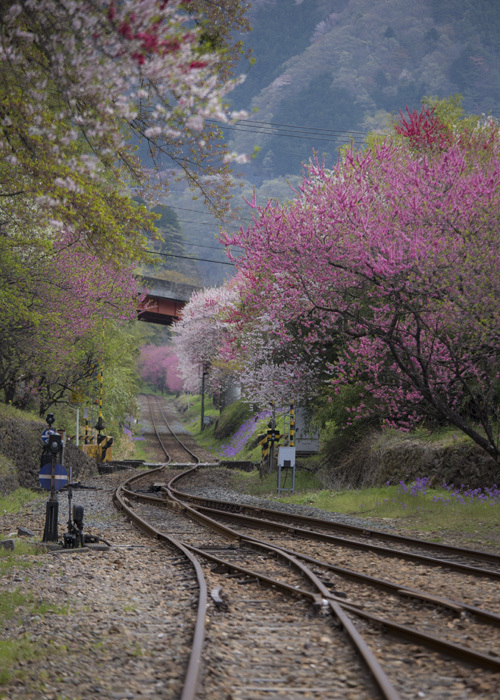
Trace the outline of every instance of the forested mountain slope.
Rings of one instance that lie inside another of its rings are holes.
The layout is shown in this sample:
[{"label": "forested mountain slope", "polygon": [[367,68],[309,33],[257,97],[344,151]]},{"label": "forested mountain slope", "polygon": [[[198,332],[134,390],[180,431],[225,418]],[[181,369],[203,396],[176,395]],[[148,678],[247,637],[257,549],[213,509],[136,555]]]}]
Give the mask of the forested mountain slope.
[{"label": "forested mountain slope", "polygon": [[[500,114],[500,6],[497,0],[421,0],[411,3],[406,0],[251,0],[250,19],[254,31],[246,39],[246,45],[252,47],[255,64],[243,66],[248,78],[233,94],[234,106],[254,110],[249,119],[256,122],[253,128],[240,124],[228,134],[238,151],[251,152],[256,144],[261,150],[246,172],[257,184],[271,178],[300,172],[300,162],[309,158],[313,147],[333,159],[339,143],[348,140],[349,133],[359,142],[365,132],[383,125],[388,113],[419,106],[422,96],[435,95],[441,98],[457,93],[462,93],[466,112]],[[335,132],[315,139],[311,132],[304,139],[304,132],[273,135],[257,122],[298,125]]]}]

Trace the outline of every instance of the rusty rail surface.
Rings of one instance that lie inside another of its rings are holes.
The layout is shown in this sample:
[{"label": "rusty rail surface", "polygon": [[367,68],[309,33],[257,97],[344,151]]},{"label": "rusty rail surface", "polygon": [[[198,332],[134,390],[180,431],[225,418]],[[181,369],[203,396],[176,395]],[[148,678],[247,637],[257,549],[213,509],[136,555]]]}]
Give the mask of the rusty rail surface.
[{"label": "rusty rail surface", "polygon": [[[254,513],[259,515],[264,514],[277,519],[295,524],[301,522],[306,525],[319,527],[323,529],[338,532],[343,532],[366,538],[375,538],[393,543],[399,543],[414,546],[424,547],[429,550],[451,555],[464,556],[478,560],[500,565],[500,555],[490,552],[454,546],[387,532],[379,530],[320,519],[300,514],[291,514],[269,508],[235,503],[187,494],[178,489],[174,489],[169,485],[179,498],[192,502],[197,502],[201,506],[232,513],[239,513],[243,514]],[[179,480],[186,476],[187,472],[177,476],[173,481]]]},{"label": "rusty rail surface", "polygon": [[166,457],[166,464],[169,464],[171,461],[171,457],[164,444],[160,436],[156,423],[154,416],[153,410],[152,397],[148,395],[148,405],[150,410],[150,414],[153,427],[158,441]]},{"label": "rusty rail surface", "polygon": [[[114,495],[115,505],[124,512],[131,521],[148,535],[180,551],[188,560],[194,568],[198,584],[199,592],[196,620],[188,666],[185,676],[181,700],[195,700],[202,667],[202,657],[205,634],[208,599],[207,585],[199,561],[181,542],[159,531],[133,511],[126,503],[124,499],[125,491],[130,492],[123,487],[132,483],[144,477],[144,473],[132,477],[117,488]],[[163,467],[156,470],[148,471],[148,475],[154,472],[161,472]]]},{"label": "rusty rail surface", "polygon": [[[206,526],[231,540],[238,540],[258,547],[279,557],[300,571],[317,591],[316,593],[302,589],[298,589],[278,580],[219,558],[189,544],[183,544],[184,548],[199,556],[221,564],[259,581],[264,585],[279,589],[291,596],[300,596],[308,599],[315,605],[328,605],[331,612],[344,630],[355,650],[359,655],[380,691],[381,697],[387,700],[401,700],[400,696],[390,681],[375,656],[343,609],[336,598],[306,565],[290,554],[272,546],[265,542],[242,536],[212,519],[198,512],[190,506],[179,501],[174,495],[170,494],[171,500],[177,503],[178,507],[191,517]],[[149,503],[156,501],[161,504],[162,499],[158,499],[144,494],[137,494],[124,486],[123,493],[128,496]],[[134,514],[134,520],[144,529],[157,537],[159,531]],[[138,478],[133,476],[134,481]]]},{"label": "rusty rail surface", "polygon": [[[241,544],[255,546],[267,551],[272,551],[296,567],[300,567],[306,577],[314,583],[323,599],[329,603],[333,602],[341,608],[383,626],[397,636],[402,637],[411,642],[417,641],[425,646],[448,655],[491,670],[500,671],[500,660],[488,654],[483,654],[428,633],[420,632],[411,628],[363,611],[336,598],[328,590],[308,567],[303,568],[299,560],[308,561],[333,570],[340,570],[340,568],[282,547],[270,544],[262,540],[244,535],[225,526],[178,499],[173,493],[169,493],[169,498],[194,519],[232,540],[239,540]],[[275,579],[271,579],[253,570],[240,566],[190,545],[184,545],[190,550],[216,563],[255,579],[266,585],[277,587],[287,593],[304,596],[317,603],[317,597],[302,589],[294,588]],[[427,595],[423,592],[389,583],[363,575],[364,580],[373,581],[388,586],[393,586],[395,590],[450,609],[464,608],[491,624],[499,624],[500,619],[497,615],[460,602]],[[162,499],[145,496],[130,491],[126,493],[141,500],[156,501],[161,504]],[[178,475],[171,480],[176,481],[182,475]],[[331,608],[336,616],[338,610]],[[351,641],[357,646],[355,641],[351,636]]]},{"label": "rusty rail surface", "polygon": [[[157,396],[155,396],[156,404],[162,416],[164,422],[171,435],[177,442],[182,448],[182,449],[192,457],[195,464],[199,464],[201,460],[199,459],[197,455],[192,452],[181,440],[172,429],[164,413],[161,405],[159,400]],[[156,432],[157,436],[164,450],[165,449],[157,431]]]},{"label": "rusty rail surface", "polygon": [[[499,563],[498,555],[428,542],[398,535],[301,516],[297,517],[270,509],[248,506],[192,496],[174,488],[178,481],[197,470],[200,461],[188,450],[198,464],[170,479],[164,489],[166,499],[136,493],[130,488],[141,475],[130,478],[117,493],[117,498],[122,494],[158,506],[175,503],[177,509],[232,541],[237,540],[242,545],[259,549],[282,559],[301,572],[316,592],[291,585],[221,558],[207,551],[178,541],[160,532],[123,505],[129,517],[143,529],[158,539],[168,541],[181,550],[201,557],[291,595],[305,597],[315,605],[327,606],[346,633],[355,649],[359,653],[385,700],[399,700],[399,695],[348,615],[360,617],[387,630],[393,635],[424,646],[469,663],[499,672],[500,661],[491,655],[482,653],[364,611],[354,604],[346,602],[333,595],[306,564],[319,565],[351,578],[444,607],[456,612],[463,610],[474,614],[485,622],[499,624],[500,616],[464,603],[447,599],[335,566],[240,533],[217,521],[216,516],[245,517],[247,522],[261,525],[263,521],[254,517],[244,515],[245,510],[285,520],[289,523],[300,521],[307,524],[366,537],[379,537],[391,542],[401,542],[412,545],[427,545],[432,549],[454,555],[474,556],[484,561]],[[394,554],[395,550],[339,538],[324,533],[302,530],[292,525],[264,520],[266,527],[305,537],[313,535],[348,546],[386,551]],[[397,550],[396,555],[452,567],[456,563]],[[487,569],[458,565],[469,573],[480,572],[486,575],[500,575]],[[200,659],[194,666],[199,670],[201,659],[201,650]],[[164,420],[173,434],[160,406]],[[194,698],[183,694],[182,700]],[[186,449],[180,440],[175,436],[179,443]]]},{"label": "rusty rail surface", "polygon": [[[313,565],[320,566],[344,577],[377,588],[383,589],[402,597],[408,597],[431,603],[454,612],[468,612],[474,615],[479,619],[487,623],[500,626],[500,615],[467,603],[428,593],[424,591],[405,586],[326,562],[314,558],[302,553],[280,546],[281,550],[290,554],[298,559],[305,561]],[[169,500],[146,494],[139,494],[131,490],[125,490],[126,495],[144,502],[160,507],[168,507]],[[209,517],[205,522],[220,534],[227,535],[228,538],[236,539],[234,532],[231,528],[227,528]],[[180,510],[187,511],[182,501],[178,501]],[[244,542],[250,539],[242,535],[238,538]]]},{"label": "rusty rail surface", "polygon": [[[306,530],[287,524],[234,512],[205,507],[197,504],[196,510],[214,516],[218,514],[224,518],[244,524],[274,531],[279,531],[303,538],[326,542],[364,551],[370,551],[385,556],[420,562],[432,566],[439,566],[474,575],[500,579],[500,571],[478,567],[446,559],[442,559],[400,549],[385,547],[369,542],[362,542],[355,540],[347,539],[315,530]],[[474,550],[461,550],[462,557],[468,552],[474,552]]]}]

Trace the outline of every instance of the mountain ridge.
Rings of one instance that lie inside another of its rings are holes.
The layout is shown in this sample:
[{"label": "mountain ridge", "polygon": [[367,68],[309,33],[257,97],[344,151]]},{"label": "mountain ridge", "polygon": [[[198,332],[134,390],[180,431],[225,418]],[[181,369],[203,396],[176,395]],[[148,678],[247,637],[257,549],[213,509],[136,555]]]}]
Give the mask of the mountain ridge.
[{"label": "mountain ridge", "polygon": [[[246,66],[248,73],[246,83],[236,90],[233,99],[235,106],[250,110],[249,121],[274,122],[315,128],[345,130],[344,142],[349,142],[349,132],[381,129],[391,113],[417,108],[425,94],[441,98],[462,92],[466,112],[500,114],[500,18],[500,8],[491,0],[456,0],[453,4],[443,0],[423,0],[410,6],[406,0],[267,0],[252,1],[250,11],[253,32],[247,40],[254,53],[255,66]],[[240,127],[226,133],[236,151],[251,153],[256,145],[261,150],[247,171],[258,181],[300,172],[300,161],[308,159],[314,145],[297,139],[284,155],[284,137],[265,133],[261,125],[254,124],[260,134],[246,132]],[[330,145],[317,140],[318,151],[334,159],[339,143],[338,138]],[[286,15],[286,20],[268,52],[263,40]],[[306,14],[315,21],[300,22]],[[292,52],[291,41],[296,42],[297,51]],[[254,79],[254,70],[261,79],[260,83]],[[291,27],[297,31],[295,37],[291,35]]]}]

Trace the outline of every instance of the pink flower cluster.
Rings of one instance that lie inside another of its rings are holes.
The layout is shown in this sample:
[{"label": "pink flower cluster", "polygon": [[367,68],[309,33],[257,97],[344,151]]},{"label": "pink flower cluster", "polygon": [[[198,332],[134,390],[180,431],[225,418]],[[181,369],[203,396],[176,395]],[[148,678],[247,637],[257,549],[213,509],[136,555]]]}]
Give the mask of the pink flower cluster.
[{"label": "pink flower cluster", "polygon": [[[240,246],[245,253],[237,262],[242,302],[235,318],[239,329],[256,328],[265,317],[266,347],[277,356],[293,343],[304,366],[326,353],[332,391],[359,382],[371,399],[354,407],[351,421],[375,411],[389,422],[409,427],[427,414],[454,423],[492,454],[498,454],[497,436],[492,433],[499,387],[500,295],[500,138],[497,124],[491,121],[459,134],[443,126],[432,111],[424,110],[419,114],[410,114],[396,130],[404,138],[389,140],[362,152],[347,151],[331,171],[316,161],[307,170],[296,198],[285,206],[271,201],[263,208],[252,202],[254,223],[246,230],[224,236],[224,244]],[[236,344],[246,337],[244,329]]]}]

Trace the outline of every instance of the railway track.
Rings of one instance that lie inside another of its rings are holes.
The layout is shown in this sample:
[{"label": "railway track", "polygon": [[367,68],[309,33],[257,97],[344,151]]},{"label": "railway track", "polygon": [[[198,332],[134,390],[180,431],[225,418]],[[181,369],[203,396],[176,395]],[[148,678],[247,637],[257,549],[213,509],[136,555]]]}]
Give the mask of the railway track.
[{"label": "railway track", "polygon": [[[198,628],[209,622],[203,646],[205,672],[201,678],[191,676],[201,668],[201,647],[191,661],[185,684],[194,694],[181,697],[232,698],[237,699],[330,697],[335,698],[493,697],[500,692],[499,616],[494,610],[466,601],[487,589],[486,601],[498,596],[498,560],[486,553],[469,561],[467,552],[445,551],[445,557],[461,557],[461,561],[436,561],[426,544],[381,538],[406,549],[380,553],[381,544],[360,547],[364,539],[372,540],[379,533],[348,528],[348,537],[342,538],[338,530],[323,521],[292,517],[279,513],[198,498],[180,491],[179,482],[194,478],[198,466],[176,474],[169,469],[134,477],[117,490],[116,501],[147,532],[199,560],[212,594],[208,610],[199,604]],[[449,596],[411,584],[416,579],[441,580],[441,587],[448,585]],[[362,570],[381,568],[380,562],[390,563],[393,570],[377,577]],[[159,479],[165,480],[159,496],[145,493]],[[348,558],[351,568],[338,563]]]},{"label": "railway track", "polygon": [[179,438],[174,430],[171,426],[159,399],[155,396],[146,396],[152,429],[158,445],[161,450],[162,459],[160,460],[165,464],[169,464],[173,462],[199,464],[201,460],[195,453],[196,445],[188,433],[183,433],[183,441]]}]

